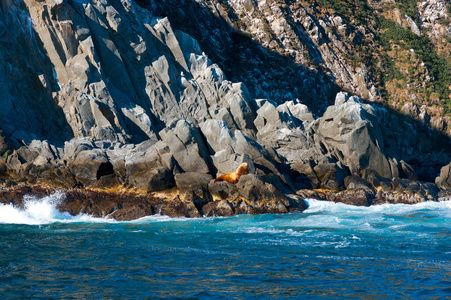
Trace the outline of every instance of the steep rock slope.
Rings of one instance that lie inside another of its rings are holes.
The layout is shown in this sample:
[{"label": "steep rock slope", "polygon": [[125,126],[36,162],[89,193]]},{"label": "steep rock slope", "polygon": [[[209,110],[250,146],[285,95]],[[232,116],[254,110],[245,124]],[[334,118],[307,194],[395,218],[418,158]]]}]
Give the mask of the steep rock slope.
[{"label": "steep rock slope", "polygon": [[[29,12],[37,36],[31,38],[40,42],[52,69],[41,74],[43,85],[47,86],[49,95],[62,110],[65,118],[75,137],[87,136],[115,141],[141,141],[147,139],[158,140],[158,131],[181,117],[200,119],[211,115],[207,109],[219,103],[225,108],[230,106],[221,99],[228,98],[236,98],[246,102],[247,91],[238,84],[233,85],[226,81],[221,70],[210,62],[200,49],[198,43],[183,32],[173,30],[167,19],[156,19],[133,2],[111,1],[107,2],[69,1],[24,1],[24,9]],[[246,124],[237,123],[245,129]],[[36,60],[32,56],[29,61]]]},{"label": "steep rock slope", "polygon": [[[21,3],[3,1],[1,15],[1,83],[6,93],[2,100],[0,148],[2,156],[0,170],[7,186],[15,181],[56,186],[71,190],[75,188],[129,190],[151,196],[133,196],[140,203],[130,206],[119,204],[99,206],[83,193],[79,209],[91,208],[90,213],[103,214],[102,207],[121,216],[140,216],[160,212],[175,216],[272,212],[279,213],[305,209],[305,204],[297,193],[305,188],[321,188],[332,192],[326,195],[306,195],[338,201],[350,201],[346,194],[334,195],[342,191],[361,189],[357,204],[369,205],[373,202],[408,202],[447,199],[448,192],[424,181],[437,182],[446,189],[447,172],[439,169],[450,162],[449,154],[434,151],[446,148],[446,137],[381,106],[364,103],[360,98],[341,92],[335,96],[338,84],[350,83],[356,92],[363,81],[353,75],[345,60],[333,56],[339,46],[321,43],[321,34],[309,42],[317,24],[312,21],[308,35],[302,26],[287,35],[298,40],[298,52],[274,53],[269,39],[262,34],[261,45],[238,30],[241,24],[233,24],[227,4],[186,1],[174,2],[85,0],[49,1],[25,0]],[[250,20],[259,28],[258,14],[266,17],[297,16],[296,25],[308,15],[283,12],[295,8],[295,4],[286,7],[245,1]],[[232,172],[243,162],[248,163],[250,174],[242,176],[237,185],[211,181],[218,175]],[[284,38],[285,23],[281,21],[278,46],[290,49],[289,39]],[[244,78],[251,85],[230,81],[217,62],[236,78]],[[202,29],[198,41],[181,28]],[[307,69],[311,53],[322,69]],[[252,74],[261,74],[256,80],[248,81]],[[273,99],[255,99],[269,95]],[[315,15],[306,7],[303,12]],[[9,201],[11,193],[1,200]],[[229,1],[229,5],[237,5],[241,3]]]},{"label": "steep rock slope", "polygon": [[[255,97],[274,99],[278,103],[297,98],[310,107],[315,114],[324,112],[328,104],[332,104],[337,88],[353,93],[366,100],[381,102],[439,131],[450,133],[450,115],[451,57],[449,52],[451,38],[450,15],[450,4],[442,0],[414,1],[363,1],[351,2],[343,0],[265,1],[233,0],[191,1],[144,1],[140,4],[156,13],[169,18],[174,25],[196,38],[208,55],[214,59],[232,80],[244,82]],[[415,107],[414,111],[402,110],[405,104]]]}]

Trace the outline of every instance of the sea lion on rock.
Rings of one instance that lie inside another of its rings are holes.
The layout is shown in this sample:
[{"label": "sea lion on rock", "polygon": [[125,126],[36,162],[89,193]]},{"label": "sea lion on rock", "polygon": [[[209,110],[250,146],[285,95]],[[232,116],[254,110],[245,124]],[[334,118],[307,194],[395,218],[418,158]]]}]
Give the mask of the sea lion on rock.
[{"label": "sea lion on rock", "polygon": [[217,177],[214,182],[221,181],[226,181],[230,183],[235,184],[238,182],[241,175],[245,175],[249,173],[248,168],[248,164],[246,163],[242,163],[237,169],[235,172],[230,173]]}]

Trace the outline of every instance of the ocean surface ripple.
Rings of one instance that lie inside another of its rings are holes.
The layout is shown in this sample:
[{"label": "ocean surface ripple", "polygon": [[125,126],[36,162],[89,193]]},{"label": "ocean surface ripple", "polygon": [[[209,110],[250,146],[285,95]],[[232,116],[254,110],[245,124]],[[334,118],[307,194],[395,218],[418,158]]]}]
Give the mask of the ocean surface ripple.
[{"label": "ocean surface ripple", "polygon": [[305,212],[283,215],[243,215],[225,218],[174,219],[162,216],[152,216],[130,222],[119,222],[82,215],[74,216],[59,212],[55,207],[62,195],[56,194],[42,199],[29,197],[24,209],[0,204],[0,295],[2,299],[244,299],[341,299],[345,298],[360,299],[441,299],[451,297],[451,202],[430,202],[413,205],[382,205],[370,207],[358,207],[308,199],[309,207]]}]

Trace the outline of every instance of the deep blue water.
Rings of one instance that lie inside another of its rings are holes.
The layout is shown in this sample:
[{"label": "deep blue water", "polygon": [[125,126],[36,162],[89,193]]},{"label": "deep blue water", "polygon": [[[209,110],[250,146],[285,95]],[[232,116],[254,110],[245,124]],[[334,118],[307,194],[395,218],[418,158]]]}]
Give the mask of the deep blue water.
[{"label": "deep blue water", "polygon": [[42,199],[29,199],[27,210],[19,210],[11,206],[0,205],[0,299],[266,299],[308,299],[312,298],[341,299],[445,299],[451,297],[451,202],[429,203],[414,205],[383,205],[366,208],[309,200],[309,209],[303,213],[280,215],[240,216],[225,218],[173,219],[157,216],[130,222],[119,222],[82,216],[73,217],[56,211],[53,204],[62,194]]}]

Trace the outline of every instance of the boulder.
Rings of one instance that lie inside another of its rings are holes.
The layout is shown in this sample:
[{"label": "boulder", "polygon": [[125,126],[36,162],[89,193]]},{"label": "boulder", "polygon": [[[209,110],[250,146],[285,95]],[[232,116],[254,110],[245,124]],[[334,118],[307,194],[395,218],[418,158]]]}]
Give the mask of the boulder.
[{"label": "boulder", "polygon": [[265,101],[265,102],[257,111],[257,116],[254,121],[255,126],[259,133],[260,134],[261,134],[265,126],[269,126],[273,127],[278,125],[282,125],[282,121],[280,117],[279,113],[277,109],[277,105],[273,102],[269,101]]},{"label": "boulder", "polygon": [[241,201],[233,201],[234,209],[240,213],[254,214],[263,213],[284,213],[288,212],[288,208],[290,205],[290,201],[279,191],[271,184],[263,182],[260,178],[253,174],[250,174],[241,176],[237,184],[237,185],[241,198],[236,200],[241,200]]},{"label": "boulder", "polygon": [[451,189],[451,163],[441,168],[440,173],[440,174],[435,180],[436,185],[444,189]]},{"label": "boulder", "polygon": [[177,197],[166,199],[165,201],[155,205],[155,209],[158,214],[166,215],[172,217],[191,217],[189,218],[197,217],[201,217],[201,215],[193,202],[189,200],[176,196]]},{"label": "boulder", "polygon": [[238,128],[228,108],[224,107],[220,107],[220,106],[216,104],[209,107],[209,113],[212,118],[226,123],[228,128],[233,132]]},{"label": "boulder", "polygon": [[34,140],[29,144],[29,148],[37,151],[38,155],[33,161],[33,164],[39,166],[47,164],[58,165],[63,165],[61,158],[64,154],[64,149],[56,147],[45,140]]},{"label": "boulder", "polygon": [[125,147],[111,151],[107,151],[107,153],[114,166],[114,169],[118,171],[122,169],[125,169],[126,176],[131,178],[136,174],[142,173],[160,167],[164,166],[168,168],[172,166],[166,164],[162,156],[170,150],[161,150],[167,147],[163,142],[156,142],[149,140],[132,147]]},{"label": "boulder", "polygon": [[329,106],[323,116],[315,121],[312,126],[315,133],[315,140],[320,141],[321,145],[317,145],[318,149],[323,148],[322,152],[330,153],[348,167],[353,175],[357,175],[362,170],[368,168],[374,170],[383,176],[391,178],[392,174],[389,162],[383,151],[384,147],[384,141],[381,128],[374,109],[371,105],[363,104],[361,100],[354,96],[350,97],[345,93],[339,93],[336,98],[335,105]]},{"label": "boulder", "polygon": [[237,185],[224,181],[222,181],[214,182],[212,179],[208,185],[208,189],[214,200],[227,200],[236,199],[240,196],[240,192],[237,186]]},{"label": "boulder", "polygon": [[33,149],[27,146],[23,146],[18,149],[13,151],[11,155],[7,156],[5,164],[6,169],[13,171],[16,175],[20,176],[31,177],[36,177],[29,174],[29,170],[32,166],[35,159],[39,156],[39,152],[35,149]]},{"label": "boulder", "polygon": [[209,148],[211,153],[215,153],[220,152],[227,148],[228,146],[234,147],[236,141],[233,135],[227,125],[226,122],[212,119],[209,119],[204,122],[200,124],[200,128],[204,137],[206,138],[208,148]]},{"label": "boulder", "polygon": [[384,189],[386,189],[391,186],[391,182],[392,181],[387,178],[380,176],[376,171],[369,169],[363,169],[361,173],[361,178],[372,185],[372,187],[376,189],[376,188],[381,187]]},{"label": "boulder", "polygon": [[285,196],[288,198],[289,202],[289,212],[301,212],[308,208],[308,206],[306,202],[304,200],[305,198],[300,197],[297,195],[289,194]]},{"label": "boulder", "polygon": [[20,160],[24,163],[33,163],[34,160],[39,156],[39,152],[36,150],[26,146],[22,147],[15,151],[18,155]]},{"label": "boulder", "polygon": [[[242,175],[237,184],[233,184],[226,182],[217,182],[211,181],[208,186],[209,191],[213,198],[214,204],[207,203],[208,213],[222,201],[228,201],[232,208],[234,214],[284,213],[290,211],[303,211],[307,206],[303,200],[296,196],[292,196],[288,197],[283,194],[272,184],[263,180],[255,174]],[[222,202],[223,209],[226,203]],[[206,216],[207,214],[204,210]]]},{"label": "boulder", "polygon": [[22,169],[22,165],[26,163],[26,161],[16,152],[18,151],[14,151],[11,155],[8,156],[6,160],[5,167],[10,170],[13,170],[16,174],[20,174]]},{"label": "boulder", "polygon": [[108,218],[110,218],[114,219],[118,221],[129,221],[134,220],[148,216],[154,214],[154,213],[151,206],[139,205],[135,205],[137,206],[128,206],[118,210],[114,211],[112,214],[108,215]]},{"label": "boulder", "polygon": [[234,215],[234,210],[231,204],[226,200],[219,200],[221,201],[216,201],[210,202],[206,204],[202,207],[203,213],[203,215],[207,217],[218,216],[223,216],[225,217]]},{"label": "boulder", "polygon": [[344,188],[344,178],[348,175],[346,170],[341,168],[335,163],[325,163],[316,165],[313,169],[316,175],[320,182],[320,187],[326,189],[334,190],[338,191]]},{"label": "boulder", "polygon": [[316,189],[320,187],[321,182],[313,168],[314,166],[313,162],[310,161],[306,162],[302,161],[298,161],[292,165],[291,164],[291,169],[295,172],[296,176],[295,181],[295,185],[300,189]]},{"label": "boulder", "polygon": [[236,129],[235,134],[236,143],[233,149],[237,154],[243,155],[248,155],[253,161],[256,169],[259,169],[265,173],[279,173],[278,167],[281,161],[281,159],[277,153],[273,149],[264,147],[260,144],[254,140],[245,135],[242,131]]},{"label": "boulder", "polygon": [[113,166],[106,156],[105,152],[99,149],[94,149],[92,150],[87,150],[79,152],[75,159],[69,163],[69,167],[71,171],[74,175],[77,181],[84,185],[82,186],[87,186],[93,183],[97,180],[101,178],[102,176],[114,174]]},{"label": "boulder", "polygon": [[328,199],[334,202],[338,202],[343,203],[350,205],[361,206],[370,206],[372,203],[372,198],[374,198],[374,194],[369,194],[363,189],[351,189],[353,190],[348,190],[342,191],[328,197]]},{"label": "boulder", "polygon": [[307,105],[300,103],[294,103],[294,101],[288,101],[280,105],[277,108],[279,112],[283,113],[284,116],[291,116],[290,120],[291,119],[296,122],[302,124],[304,128],[306,128],[308,124],[314,121],[314,118],[312,114]]},{"label": "boulder", "polygon": [[255,133],[255,127],[253,122],[255,118],[255,112],[252,108],[250,104],[250,95],[244,83],[233,83],[226,93],[223,98],[227,101],[231,115],[232,115],[235,123],[240,130],[251,136]]},{"label": "boulder", "polygon": [[136,187],[140,189],[148,190],[153,191],[159,191],[173,188],[175,185],[174,177],[172,173],[168,168],[164,167],[157,167],[157,168],[150,170],[137,173],[130,177],[130,182]]},{"label": "boulder", "polygon": [[413,204],[428,201],[439,201],[440,195],[441,190],[433,183],[417,181],[405,180],[407,179],[394,178],[391,184],[391,189],[385,189],[382,184],[382,189],[379,190],[372,204],[391,203],[396,203]]},{"label": "boulder", "polygon": [[95,146],[90,140],[86,138],[81,138],[83,139],[73,139],[67,142],[65,142],[64,149],[64,158],[65,160],[70,161],[74,160],[77,155],[82,151],[88,150],[92,150]]},{"label": "boulder", "polygon": [[292,115],[289,107],[293,108],[293,105],[290,106],[286,104],[278,106],[273,102],[269,101],[265,101],[257,111],[257,116],[254,123],[258,131],[256,136],[259,143],[266,146],[272,147],[277,150],[277,153],[284,157],[289,162],[294,162],[299,159],[301,153],[312,146],[308,134],[309,130],[303,131],[303,122]]},{"label": "boulder", "polygon": [[234,172],[233,168],[236,161],[240,155],[235,154],[232,148],[233,147],[227,146],[224,150],[217,152],[212,156],[211,155],[212,163],[216,172],[215,173],[220,175],[229,173]]},{"label": "boulder", "polygon": [[418,180],[416,173],[413,167],[407,163],[403,160],[401,160],[400,163],[400,176],[403,178],[407,178],[407,179],[415,181]]},{"label": "boulder", "polygon": [[124,182],[117,174],[108,174],[110,175],[105,175],[101,177],[89,186],[89,188],[93,189],[108,190],[115,190],[119,189],[123,186]]},{"label": "boulder", "polygon": [[265,166],[268,166],[272,171],[276,171],[274,163],[269,160],[269,156],[263,147],[253,140],[245,135],[239,130],[235,130],[235,137],[232,133],[225,122],[209,119],[199,125],[205,138],[210,152],[215,154],[211,158],[212,163],[218,174],[227,174],[235,171],[237,167],[244,162],[248,162],[248,168],[250,173],[254,173],[255,171],[254,157]]},{"label": "boulder", "polygon": [[225,159],[223,155],[220,155],[218,158],[216,155],[212,157],[212,159],[217,169],[217,176],[230,173],[237,171],[238,167],[244,163],[247,163],[247,167],[248,173],[260,173],[262,172],[257,172],[256,168],[252,159],[246,154],[242,155],[236,154],[229,154],[227,160],[223,161],[220,160]]},{"label": "boulder", "polygon": [[107,192],[98,192],[82,189],[75,189],[66,192],[57,206],[58,210],[70,213],[71,215],[86,214],[96,217],[105,217],[117,210],[123,207],[123,205],[117,205],[125,200],[123,195],[115,194]]},{"label": "boulder", "polygon": [[211,175],[197,172],[188,172],[175,175],[175,182],[178,189],[183,193],[192,191],[207,190],[209,182],[213,179]]},{"label": "boulder", "polygon": [[357,189],[361,189],[365,191],[367,194],[371,195],[375,195],[376,192],[369,182],[368,182],[360,177],[355,175],[350,175],[352,176],[347,176],[344,180],[344,186],[345,184],[347,190]]}]

